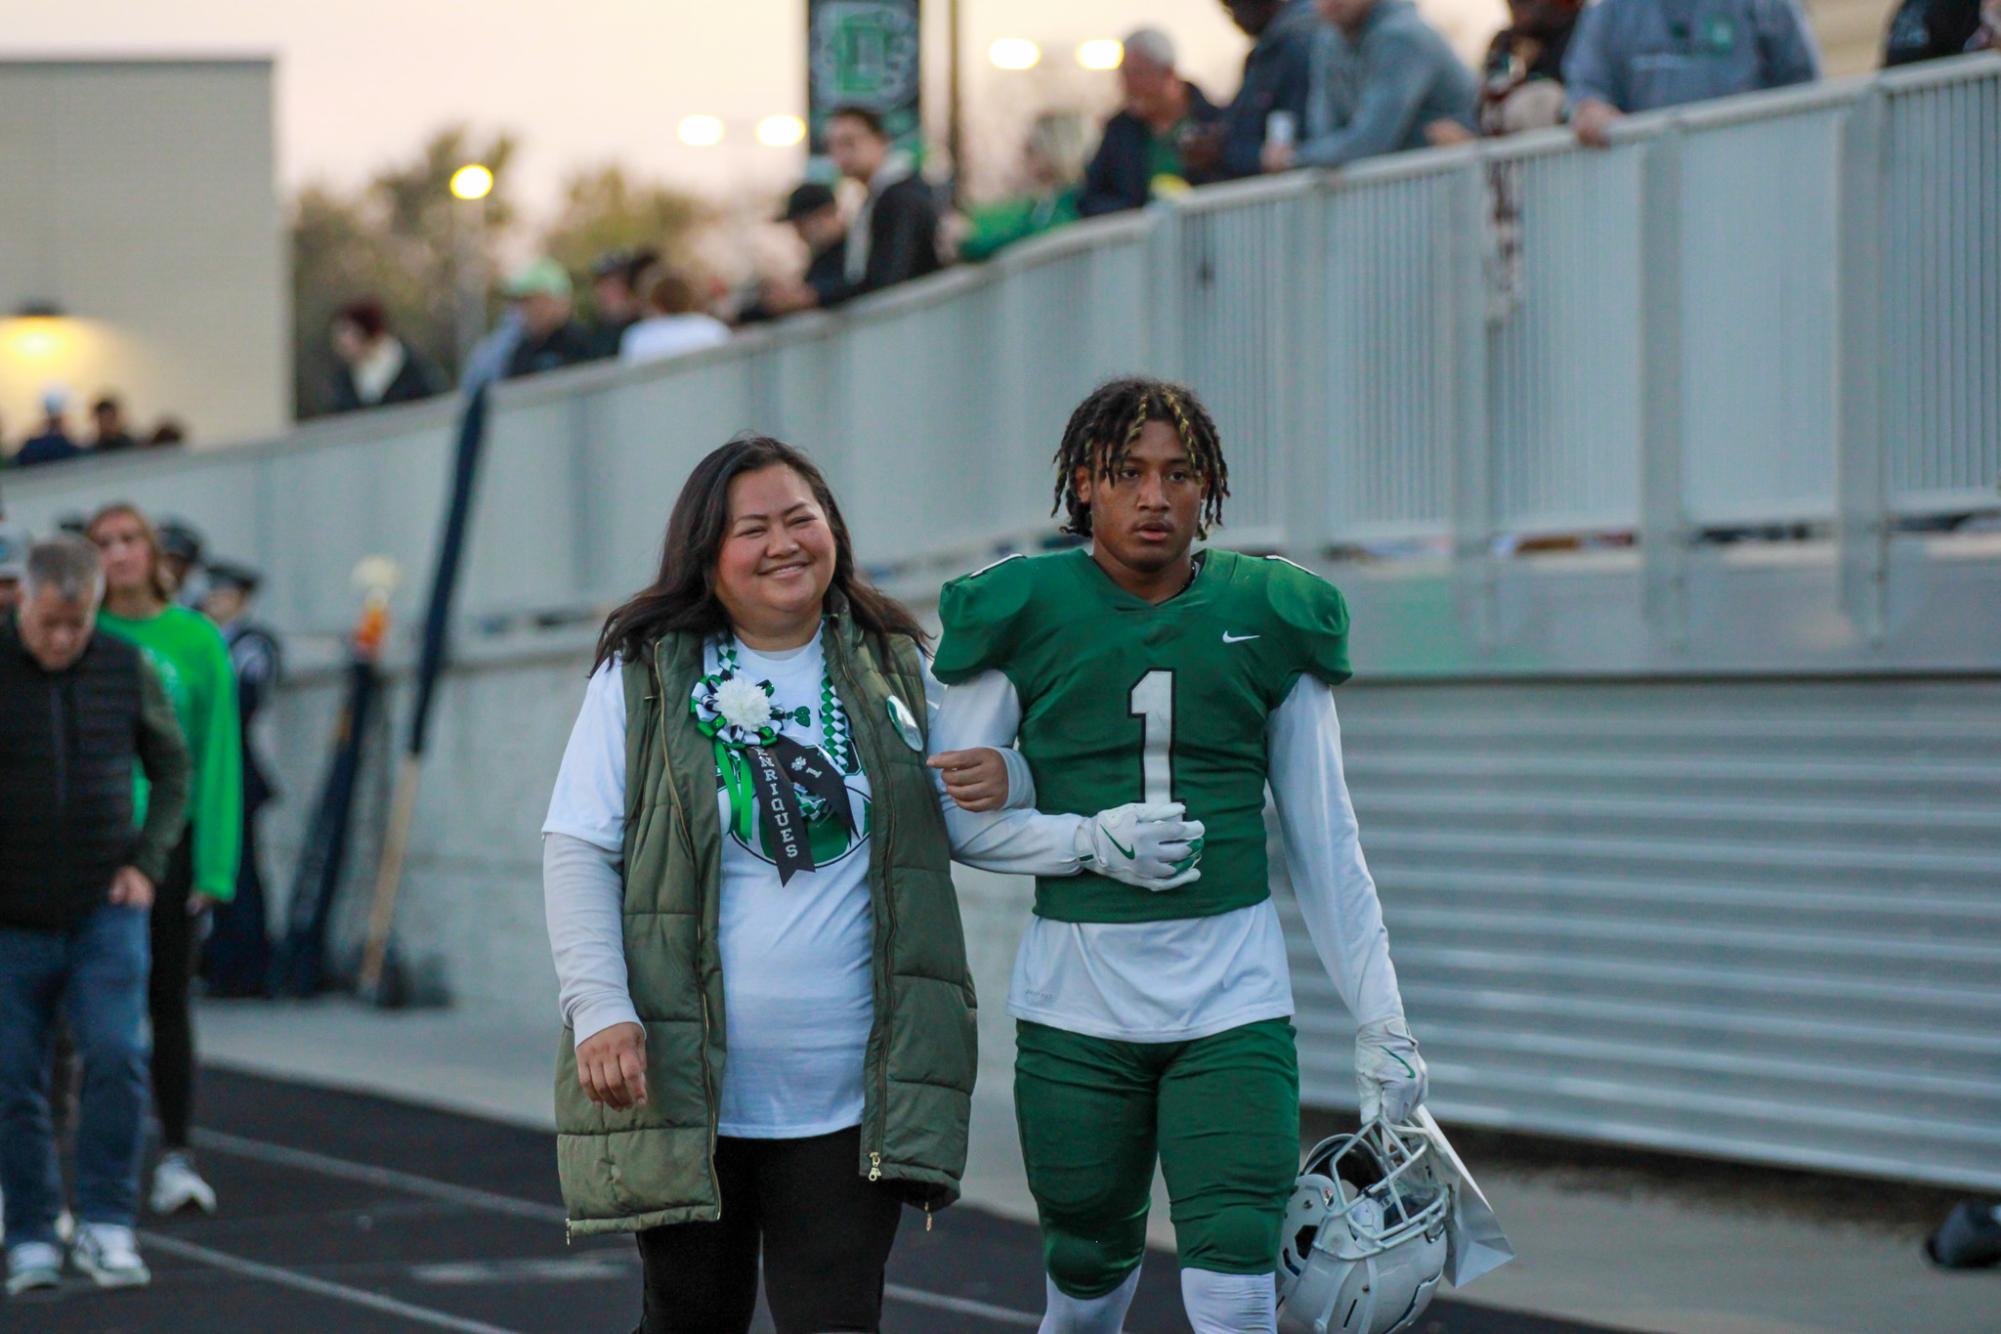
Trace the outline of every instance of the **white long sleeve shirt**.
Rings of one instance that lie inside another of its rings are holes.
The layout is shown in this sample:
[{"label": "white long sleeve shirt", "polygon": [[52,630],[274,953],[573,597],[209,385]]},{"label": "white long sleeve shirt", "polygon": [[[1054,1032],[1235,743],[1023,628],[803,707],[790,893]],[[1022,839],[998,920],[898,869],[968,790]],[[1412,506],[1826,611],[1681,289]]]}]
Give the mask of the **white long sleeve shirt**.
[{"label": "white long sleeve shirt", "polygon": [[[545,912],[559,986],[559,1009],[577,1044],[615,1023],[638,1021],[629,993],[621,920],[621,866],[625,816],[625,703],[620,673],[613,662],[592,676],[565,752],[543,829]],[[965,812],[943,795],[942,777],[936,785],[955,857],[988,869],[1034,875],[1072,875],[1080,866],[1079,841],[1088,834],[1083,816],[1037,814],[1032,808],[1035,787],[1025,758],[1005,745],[999,747],[1008,770],[1010,810],[982,815]],[[946,689],[926,669],[925,684],[934,755],[942,750],[935,724]],[[975,721],[971,696],[961,701],[961,714]]]},{"label": "white long sleeve shirt", "polygon": [[[1007,1007],[1018,1018],[1097,1037],[1144,1042],[1183,1041],[1294,1012],[1285,942],[1275,903],[1267,901],[1219,915],[1138,923],[1072,923],[1032,916],[1017,956]],[[1377,893],[1360,846],[1358,826],[1343,774],[1339,723],[1331,686],[1304,674],[1268,720],[1269,778],[1296,896],[1316,951],[1358,1025],[1403,1014]],[[1021,722],[1021,705],[1012,682],[1001,672],[987,672],[950,689],[933,725],[932,744],[942,750],[1011,745]],[[1028,857],[1008,855],[1040,841],[1046,855],[1051,831],[1039,837],[1025,833],[982,854],[976,847],[955,856],[988,869],[1029,873]],[[1025,812],[1005,811],[978,820],[986,836],[1021,820]]]}]

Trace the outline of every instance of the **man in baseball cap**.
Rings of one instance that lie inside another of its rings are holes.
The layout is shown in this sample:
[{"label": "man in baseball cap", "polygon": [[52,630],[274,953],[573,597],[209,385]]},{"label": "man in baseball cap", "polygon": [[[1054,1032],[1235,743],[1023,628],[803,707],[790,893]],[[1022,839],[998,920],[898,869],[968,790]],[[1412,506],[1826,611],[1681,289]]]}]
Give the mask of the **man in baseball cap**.
[{"label": "man in baseball cap", "polygon": [[[831,187],[817,181],[806,181],[793,190],[775,221],[790,225],[806,246],[810,258],[802,279],[785,279],[767,283],[738,319],[745,323],[771,319],[786,311],[823,305],[844,283],[844,255],[847,225]],[[810,288],[810,300],[803,294]]]},{"label": "man in baseball cap", "polygon": [[554,258],[542,257],[517,270],[503,286],[503,293],[518,309],[522,333],[504,373],[509,378],[555,370],[592,359],[594,349],[590,334],[574,318],[574,287],[568,272]]}]

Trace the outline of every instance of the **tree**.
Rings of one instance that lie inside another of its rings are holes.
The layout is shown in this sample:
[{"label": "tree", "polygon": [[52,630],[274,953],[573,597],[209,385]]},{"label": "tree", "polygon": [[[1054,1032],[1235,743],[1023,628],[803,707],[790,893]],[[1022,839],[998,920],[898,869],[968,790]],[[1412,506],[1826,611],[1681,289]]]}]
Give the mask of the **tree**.
[{"label": "tree", "polygon": [[542,235],[543,250],[575,275],[585,273],[594,259],[607,251],[642,246],[657,250],[667,264],[686,268],[692,263],[694,238],[716,217],[708,202],[658,183],[631,180],[620,165],[606,164],[572,174],[565,183],[563,206]]},{"label": "tree", "polygon": [[511,135],[493,135],[478,143],[466,127],[450,127],[433,134],[410,161],[383,170],[361,189],[348,195],[324,185],[307,186],[294,201],[292,222],[294,374],[295,414],[302,419],[329,411],[335,362],[327,337],[333,312],[357,297],[372,296],[382,302],[396,331],[405,342],[455,377],[458,369],[455,330],[455,228],[473,206],[451,198],[448,183],[453,172],[468,162],[482,162],[495,173],[494,191],[484,202],[485,228],[476,252],[485,275],[494,272],[495,245],[517,216],[506,192],[506,166],[517,147]]}]

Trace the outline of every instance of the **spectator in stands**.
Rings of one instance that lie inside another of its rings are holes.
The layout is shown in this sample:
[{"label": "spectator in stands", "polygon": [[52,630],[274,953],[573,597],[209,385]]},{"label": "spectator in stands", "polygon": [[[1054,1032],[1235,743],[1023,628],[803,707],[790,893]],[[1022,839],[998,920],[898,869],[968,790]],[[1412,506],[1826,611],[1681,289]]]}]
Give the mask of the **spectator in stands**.
[{"label": "spectator in stands", "polygon": [[330,338],[339,362],[334,374],[333,411],[337,413],[424,399],[441,392],[444,381],[434,366],[392,332],[384,305],[371,296],[346,303],[330,322]]},{"label": "spectator in stands", "polygon": [[[100,1286],[139,1286],[150,1281],[134,1233],[147,1088],[146,999],[148,911],[183,827],[191,780],[191,761],[161,676],[136,647],[95,629],[105,581],[90,545],[65,537],[33,547],[25,564],[24,601],[0,619],[0,1191],[4,1196],[8,1296],[60,1285],[63,1262],[57,1225],[62,1199],[48,1100],[51,1035],[60,1003],[83,1064],[82,1114],[76,1126],[74,1262]],[[135,797],[135,772],[150,785],[142,809]]]},{"label": "spectator in stands", "polygon": [[1430,127],[1444,121],[1472,133],[1478,96],[1477,80],[1452,52],[1444,37],[1422,19],[1411,0],[1319,0],[1319,11],[1335,29],[1315,48],[1312,85],[1301,143],[1267,142],[1262,156],[1266,171],[1281,171],[1297,166],[1336,168],[1361,159],[1426,146]]},{"label": "spectator in stands", "polygon": [[[810,259],[801,279],[761,285],[755,298],[737,315],[740,323],[767,321],[788,310],[825,305],[845,284],[845,242],[848,228],[833,190],[822,183],[808,181],[794,188],[777,220],[790,225],[806,247]],[[770,302],[774,292],[778,293],[780,309]]]},{"label": "spectator in stands", "polygon": [[119,399],[106,393],[91,406],[95,435],[90,448],[100,454],[117,452],[134,448],[138,444],[127,428]]},{"label": "spectator in stands", "polygon": [[700,309],[694,284],[684,275],[657,267],[651,270],[650,284],[643,309],[646,315],[626,328],[618,351],[621,362],[634,363],[664,359],[729,341],[729,327]]},{"label": "spectator in stands", "polygon": [[1809,82],[1819,78],[1821,58],[1797,0],[1718,0],[1698,6],[1691,0],[1600,0],[1583,13],[1565,58],[1564,73],[1573,126],[1581,143],[1607,147],[1611,127],[1623,116],[1748,92]]},{"label": "spectator in stands", "polygon": [[[1981,0],[1905,0],[1894,13],[1886,31],[1883,64],[1887,67],[1948,57],[1975,50],[1983,29]],[[2001,14],[1994,21],[2001,26]]]},{"label": "spectator in stands", "polygon": [[25,467],[68,460],[78,456],[82,451],[69,434],[64,420],[69,398],[61,388],[50,388],[42,395],[44,422],[41,430],[26,440],[14,458],[14,466]]},{"label": "spectator in stands", "polygon": [[1500,136],[1561,125],[1565,112],[1562,64],[1581,12],[1581,0],[1510,0],[1511,23],[1494,36],[1484,61],[1479,120],[1481,134]]},{"label": "spectator in stands", "polygon": [[0,518],[0,616],[18,605],[21,581],[25,571],[25,563],[29,542],[27,533],[17,525]]},{"label": "spectator in stands", "polygon": [[1167,33],[1151,28],[1134,31],[1125,39],[1119,75],[1123,97],[1122,109],[1107,121],[1096,153],[1087,168],[1078,204],[1079,215],[1088,217],[1142,207],[1158,193],[1170,193],[1208,180],[1207,173],[1194,171],[1183,160],[1182,143],[1188,135],[1216,121],[1221,114],[1195,84],[1179,76],[1175,46]]},{"label": "spectator in stands", "polygon": [[282,650],[275,634],[252,617],[251,607],[262,578],[254,569],[232,562],[216,561],[207,566],[206,593],[200,610],[221,629],[235,675],[241,740],[242,802],[242,842],[235,897],[213,909],[213,930],[203,949],[203,970],[210,996],[247,997],[267,995],[272,962],[260,865],[256,817],[277,793],[251,731],[257,715],[276,687],[282,670]]},{"label": "spectator in stands", "polygon": [[574,318],[574,290],[570,276],[556,260],[546,257],[535,260],[514,274],[502,290],[518,311],[521,335],[510,353],[504,374],[508,379],[555,370],[593,359],[595,346],[589,333]]},{"label": "spectator in stands", "polygon": [[940,218],[930,186],[916,172],[909,155],[893,147],[878,114],[862,106],[838,108],[830,117],[827,133],[829,154],[842,175],[865,186],[867,194],[848,229],[843,256],[842,281],[825,294],[804,283],[767,290],[766,306],[780,314],[817,305],[831,307],[931,273],[941,267],[937,244]]},{"label": "spectator in stands", "polygon": [[608,251],[592,263],[593,322],[591,328],[598,356],[608,358],[621,356],[625,332],[646,317],[646,297],[654,279],[661,271],[659,253],[651,248],[637,247]]},{"label": "spectator in stands", "polygon": [[1078,202],[1086,149],[1085,129],[1081,118],[1072,113],[1046,113],[1036,118],[1024,146],[1024,171],[1032,193],[975,207],[965,215],[954,215],[959,259],[982,262],[1008,246],[1078,220]]},{"label": "spectator in stands", "polygon": [[1184,136],[1183,159],[1189,169],[1204,176],[1238,178],[1256,175],[1262,170],[1263,149],[1274,112],[1288,117],[1295,133],[1303,124],[1311,89],[1313,49],[1323,36],[1314,0],[1222,0],[1237,27],[1254,40],[1237,95],[1216,123]]},{"label": "spectator in stands", "polygon": [[177,419],[170,417],[162,417],[157,422],[154,429],[145,442],[146,448],[167,448],[183,445],[187,439],[186,427]]}]

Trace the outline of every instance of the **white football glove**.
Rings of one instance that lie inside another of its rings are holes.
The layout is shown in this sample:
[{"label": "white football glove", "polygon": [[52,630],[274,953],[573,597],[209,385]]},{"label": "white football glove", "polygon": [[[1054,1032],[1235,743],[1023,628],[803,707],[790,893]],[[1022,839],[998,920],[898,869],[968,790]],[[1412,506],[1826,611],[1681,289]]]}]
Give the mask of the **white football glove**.
[{"label": "white football glove", "polygon": [[1404,1018],[1399,1017],[1366,1024],[1357,1033],[1355,1063],[1362,1123],[1366,1125],[1379,1117],[1399,1125],[1408,1123],[1427,1093],[1426,1068]]},{"label": "white football glove", "polygon": [[1184,820],[1185,807],[1180,803],[1134,803],[1103,811],[1079,828],[1076,849],[1083,869],[1155,892],[1174,889],[1197,880],[1204,827],[1201,822]]}]

